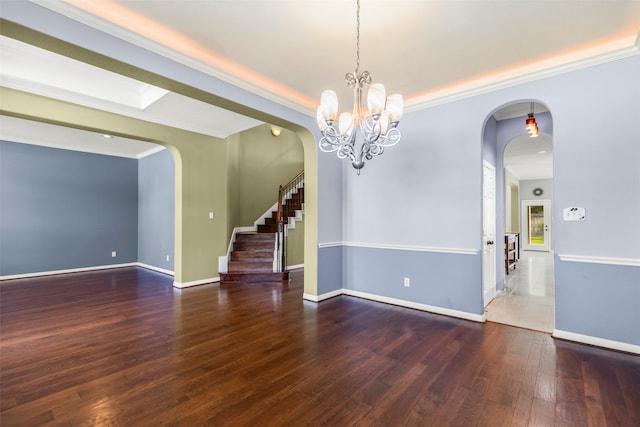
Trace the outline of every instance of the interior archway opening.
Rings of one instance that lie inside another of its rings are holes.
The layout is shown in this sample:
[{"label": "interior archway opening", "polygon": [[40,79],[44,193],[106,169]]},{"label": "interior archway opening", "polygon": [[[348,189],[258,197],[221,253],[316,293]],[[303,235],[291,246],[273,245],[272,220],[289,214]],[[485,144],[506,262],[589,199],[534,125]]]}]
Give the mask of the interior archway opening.
[{"label": "interior archway opening", "polygon": [[[495,165],[495,218],[486,218],[487,212],[483,207],[483,222],[492,221],[495,226],[495,258],[489,260],[483,247],[483,292],[492,298],[484,298],[486,320],[552,333],[555,321],[554,304],[555,299],[553,261],[553,128],[551,112],[540,101],[524,100],[499,106],[487,119],[483,140],[483,162]],[[533,137],[529,135],[526,124],[532,112],[538,128],[538,135]],[[489,268],[495,268],[495,283],[487,283],[485,271]]]}]

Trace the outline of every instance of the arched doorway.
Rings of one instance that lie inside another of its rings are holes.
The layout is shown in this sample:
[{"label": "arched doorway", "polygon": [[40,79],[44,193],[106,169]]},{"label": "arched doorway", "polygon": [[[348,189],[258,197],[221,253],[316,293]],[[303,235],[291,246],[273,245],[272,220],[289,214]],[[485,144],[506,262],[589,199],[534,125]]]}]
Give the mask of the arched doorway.
[{"label": "arched doorway", "polygon": [[[483,162],[493,162],[496,167],[496,203],[495,207],[496,298],[485,302],[485,313],[487,320],[551,333],[554,325],[553,246],[553,223],[551,214],[553,209],[553,154],[551,113],[541,102],[521,101],[503,105],[496,109],[487,120],[483,141]],[[532,110],[539,128],[539,136],[530,138],[525,127],[525,121]]]}]

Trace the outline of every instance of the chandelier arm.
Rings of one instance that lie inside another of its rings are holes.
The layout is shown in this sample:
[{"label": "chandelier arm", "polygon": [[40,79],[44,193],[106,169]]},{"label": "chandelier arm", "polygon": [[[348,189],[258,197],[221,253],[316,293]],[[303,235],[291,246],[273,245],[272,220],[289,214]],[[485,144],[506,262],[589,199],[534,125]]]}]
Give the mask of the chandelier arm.
[{"label": "chandelier arm", "polygon": [[384,147],[390,147],[395,145],[400,141],[401,137],[401,132],[396,128],[389,128],[384,136],[383,141],[380,142],[380,145]]},{"label": "chandelier arm", "polygon": [[337,151],[341,147],[337,140],[338,132],[334,126],[329,126],[321,132],[323,136],[319,142],[319,148],[324,152],[328,153]]}]

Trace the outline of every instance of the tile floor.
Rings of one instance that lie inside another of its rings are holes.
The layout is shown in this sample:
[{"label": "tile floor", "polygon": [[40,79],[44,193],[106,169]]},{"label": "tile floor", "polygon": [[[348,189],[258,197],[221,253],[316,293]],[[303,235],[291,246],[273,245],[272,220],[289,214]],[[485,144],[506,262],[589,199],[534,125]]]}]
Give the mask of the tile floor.
[{"label": "tile floor", "polygon": [[553,332],[554,324],[554,290],[553,267],[553,254],[549,252],[521,251],[521,256],[515,270],[511,270],[506,277],[505,284],[506,288],[504,294],[497,296],[485,309],[487,320],[491,321],[549,333]]}]

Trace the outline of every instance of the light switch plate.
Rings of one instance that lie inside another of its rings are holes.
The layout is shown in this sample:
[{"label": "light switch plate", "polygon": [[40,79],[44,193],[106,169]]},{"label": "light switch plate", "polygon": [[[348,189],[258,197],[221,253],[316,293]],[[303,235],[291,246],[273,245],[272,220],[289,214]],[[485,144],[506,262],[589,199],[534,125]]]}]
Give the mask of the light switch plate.
[{"label": "light switch plate", "polygon": [[569,207],[564,209],[563,210],[563,221],[585,221],[585,209],[581,207]]}]

